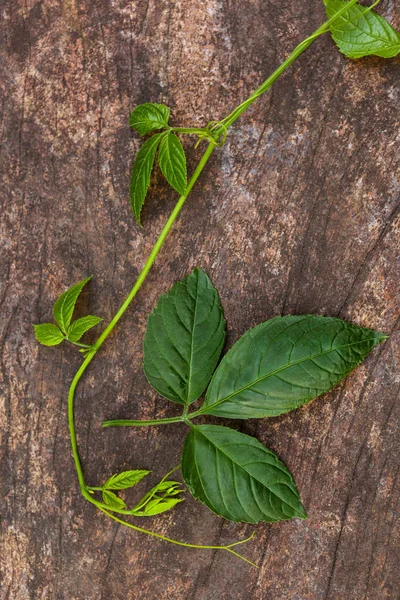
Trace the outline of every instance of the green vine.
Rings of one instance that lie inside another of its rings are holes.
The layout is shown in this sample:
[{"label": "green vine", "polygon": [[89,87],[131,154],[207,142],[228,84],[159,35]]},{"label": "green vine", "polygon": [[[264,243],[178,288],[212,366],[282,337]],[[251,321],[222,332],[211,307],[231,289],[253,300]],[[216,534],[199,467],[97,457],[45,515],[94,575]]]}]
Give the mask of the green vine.
[{"label": "green vine", "polygon": [[[149,103],[137,107],[131,115],[130,124],[142,135],[162,130],[145,141],[137,156],[131,180],[131,203],[136,219],[140,224],[140,215],[147,191],[156,154],[158,149],[160,167],[167,180],[180,194],[179,198],[130,292],[113,318],[92,346],[79,342],[82,335],[101,321],[98,317],[89,316],[72,322],[75,303],[87,279],[69,289],[57,301],[54,307],[54,315],[57,325],[50,323],[35,326],[37,341],[49,346],[56,345],[66,340],[78,346],[85,357],[71,383],[68,396],[68,419],[72,450],[81,493],[84,498],[113,520],[139,532],[186,548],[222,549],[255,566],[252,562],[232,549],[250,540],[254,536],[226,545],[201,545],[182,542],[143,528],[117,517],[114,513],[133,516],[152,516],[170,509],[182,500],[180,483],[168,479],[179,466],[171,471],[131,509],[127,508],[124,501],[113,491],[134,487],[149,471],[129,471],[113,476],[101,486],[89,486],[86,482],[79,454],[75,430],[74,407],[75,392],[82,377],[99,350],[132,302],[145,280],[185,202],[215,149],[223,146],[233,124],[259,97],[266,93],[291,64],[321,35],[330,31],[341,52],[351,58],[374,54],[384,57],[395,56],[400,50],[400,36],[389,24],[371,10],[378,2],[369,7],[363,7],[356,1],[324,0],[329,19],[297,46],[287,58],[250,96],[223,119],[210,121],[204,128],[169,126],[169,108],[160,104]],[[192,399],[179,396],[180,392],[159,392],[184,406],[182,416],[144,421],[132,420],[105,421],[102,427],[119,426],[148,426],[184,422],[191,428],[184,449],[183,475],[191,492],[216,512],[234,520],[256,520],[236,518],[237,514],[217,508],[218,502],[207,499],[205,482],[199,483],[188,465],[188,455],[202,456],[205,438],[222,452],[217,439],[224,427],[192,425],[192,418],[205,414],[238,418],[249,418],[235,399],[248,387],[233,391],[220,400],[216,396],[214,381],[222,376],[218,367],[211,381],[203,407],[191,413],[187,412]],[[349,339],[340,348],[342,352],[352,352],[353,347],[362,347],[356,362],[349,357],[347,368],[342,368],[341,379],[385,336],[331,319],[322,322],[320,317],[309,316],[309,320],[290,317],[290,327],[328,327],[333,340],[344,330]],[[197,145],[204,141],[208,144],[190,179],[186,181],[186,160],[178,135],[197,135]],[[222,362],[226,371],[235,367],[236,347],[244,348],[247,337],[266,336],[270,329],[278,326],[276,320],[274,324],[262,324],[244,336],[226,356]],[[197,271],[171,290],[171,294],[188,293],[189,302],[193,295],[188,290],[195,280],[204,284],[204,294],[217,294],[205,274]],[[255,416],[272,416],[300,406],[294,399],[292,405],[261,407]],[[256,453],[261,453],[265,460],[281,465],[278,458],[256,441],[246,443]],[[291,476],[282,464],[281,469],[298,500],[298,493]],[[306,516],[299,500],[289,516]],[[306,360],[322,360],[331,350],[314,355],[311,350]],[[268,381],[280,371],[280,367],[259,379]],[[218,341],[220,353],[223,343],[222,330],[217,330],[213,333],[222,337]],[[294,369],[299,362],[289,360],[290,368]],[[209,374],[210,379],[216,366],[215,360]],[[233,438],[242,435],[228,430]],[[174,389],[167,373],[165,380]],[[157,382],[151,382],[151,375],[148,379],[157,390]],[[96,496],[101,493],[104,501],[99,501]],[[149,341],[148,356],[152,352]],[[205,295],[201,302],[207,303]],[[168,296],[162,302],[168,303]],[[310,338],[311,345],[316,338]],[[153,315],[157,318],[157,308]]]}]

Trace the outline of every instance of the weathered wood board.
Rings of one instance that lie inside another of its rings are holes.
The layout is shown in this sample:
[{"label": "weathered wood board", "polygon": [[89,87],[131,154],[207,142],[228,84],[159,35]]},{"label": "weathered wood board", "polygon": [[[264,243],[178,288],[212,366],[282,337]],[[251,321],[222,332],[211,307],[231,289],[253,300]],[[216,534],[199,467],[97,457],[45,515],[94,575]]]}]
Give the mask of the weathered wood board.
[{"label": "weathered wood board", "polygon": [[[79,308],[109,320],[130,289],[177,197],[158,174],[154,177],[141,231],[134,223],[128,201],[129,174],[139,140],[128,127],[129,112],[138,102],[161,101],[171,106],[174,123],[189,126],[221,118],[250,93],[325,16],[321,1],[139,0],[18,0],[4,3],[1,14],[1,322],[1,600],[145,600],[172,598],[186,600],[394,600],[399,595],[399,338],[400,225],[399,206],[399,59],[347,61],[327,37],[318,41],[233,128],[224,147],[214,154],[130,311],[96,359],[77,395],[78,440],[87,478],[94,485],[120,468],[153,468],[154,481],[178,462],[185,431],[183,426],[134,430],[100,430],[101,420],[114,417],[147,418],[176,415],[178,408],[154,394],[141,369],[143,335],[147,317],[159,295],[196,265],[205,269],[219,290],[229,325],[228,347],[249,327],[278,314],[314,313],[338,316],[392,335],[340,388],[303,408],[276,419],[233,423],[242,431],[253,434],[278,453],[294,474],[310,519],[256,526],[257,536],[244,552],[261,566],[258,572],[224,552],[185,550],[137,534],[113,523],[81,498],[72,461],[67,427],[66,392],[81,357],[70,347],[47,349],[36,345],[31,324],[48,320],[54,300],[65,288],[92,273],[94,278]],[[176,510],[145,523],[159,532],[187,541],[216,544],[250,535],[253,527],[225,522],[188,496]],[[400,6],[392,0],[383,1],[378,10],[400,28]],[[191,171],[200,154],[187,139]]]}]

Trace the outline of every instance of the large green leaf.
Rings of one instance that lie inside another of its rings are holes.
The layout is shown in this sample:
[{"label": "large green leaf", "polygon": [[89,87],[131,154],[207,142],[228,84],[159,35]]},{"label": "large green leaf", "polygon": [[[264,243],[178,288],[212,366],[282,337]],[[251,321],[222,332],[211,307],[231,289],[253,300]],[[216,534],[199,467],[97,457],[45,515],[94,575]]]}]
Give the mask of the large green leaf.
[{"label": "large green leaf", "polygon": [[140,215],[150,182],[150,178],[158,145],[164,133],[160,133],[154,135],[143,144],[137,154],[133,167],[130,185],[130,201],[136,220],[140,225]]},{"label": "large green leaf", "polygon": [[55,319],[63,332],[66,334],[70,325],[76,303],[79,296],[83,288],[92,277],[88,277],[70,288],[59,297],[55,303],[53,309],[53,314]]},{"label": "large green leaf", "polygon": [[171,132],[163,138],[160,144],[159,151],[158,160],[161,170],[168,182],[179,194],[183,195],[186,191],[187,181],[186,160],[184,150],[179,139],[175,134]]},{"label": "large green leaf", "polygon": [[217,364],[225,340],[225,321],[217,292],[207,275],[201,269],[196,269],[182,281],[175,284],[168,293],[160,298],[157,306],[149,318],[144,343],[144,370],[151,385],[163,396],[175,402],[189,404],[196,400],[205,389]]},{"label": "large green leaf", "polygon": [[168,122],[170,114],[170,109],[166,106],[162,104],[152,103],[145,103],[136,107],[132,113],[131,113],[129,122],[132,127],[137,130],[140,135],[144,135],[152,131],[163,128],[168,126]]},{"label": "large green leaf", "polygon": [[[400,35],[386,20],[376,13],[359,4],[355,4],[334,21],[331,26],[332,37],[338,46],[340,51],[350,58],[358,58],[369,55],[375,55],[386,58],[395,57],[400,51]],[[330,18],[347,4],[342,0],[324,0],[328,17]]]},{"label": "large green leaf", "polygon": [[193,428],[185,440],[182,459],[182,474],[191,494],[209,507],[215,513],[233,521],[256,523],[260,521],[278,521],[295,517],[306,518],[306,514],[300,500],[298,491],[290,473],[277,456],[254,438],[231,429],[214,425],[201,425]]},{"label": "large green leaf", "polygon": [[306,403],[334,387],[368,355],[371,349],[386,338],[384,334],[350,324],[339,319],[312,315],[278,317],[263,323],[245,333],[222,360],[211,381],[201,413],[231,418],[256,418],[274,416],[290,411]]}]

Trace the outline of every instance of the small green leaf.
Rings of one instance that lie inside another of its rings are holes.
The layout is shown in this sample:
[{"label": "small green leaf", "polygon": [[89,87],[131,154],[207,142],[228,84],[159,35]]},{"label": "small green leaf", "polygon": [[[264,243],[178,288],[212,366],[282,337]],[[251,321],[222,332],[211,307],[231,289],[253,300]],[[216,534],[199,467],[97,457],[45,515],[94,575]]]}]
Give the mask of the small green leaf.
[{"label": "small green leaf", "polygon": [[167,495],[175,495],[180,493],[184,491],[185,490],[179,489],[181,487],[181,483],[177,481],[167,480],[166,480],[161,482],[153,489],[157,492],[165,492],[169,494]]},{"label": "small green leaf", "polygon": [[150,182],[150,178],[158,145],[164,134],[160,133],[153,136],[143,144],[137,154],[133,167],[130,186],[130,200],[132,208],[136,220],[140,225],[140,216],[141,212]]},{"label": "small green leaf", "polygon": [[159,498],[155,498],[148,503],[143,511],[135,512],[135,516],[153,516],[167,511],[171,509],[179,503],[183,501],[183,498],[165,498],[167,499]]},{"label": "small green leaf", "polygon": [[83,317],[76,320],[71,324],[68,330],[68,340],[72,342],[77,342],[87,331],[95,326],[103,320],[102,318],[88,315],[88,316]]},{"label": "small green leaf", "polygon": [[46,346],[54,346],[60,344],[65,338],[63,334],[57,326],[51,323],[46,323],[44,324],[34,325],[35,334],[37,341]]},{"label": "small green leaf", "polygon": [[[395,57],[400,51],[400,34],[383,18],[375,12],[360,4],[355,4],[334,21],[331,26],[332,36],[341,52],[350,58],[358,58],[369,55],[375,55],[386,58]],[[328,17],[330,18],[345,6],[346,2],[342,0],[324,0]]]},{"label": "small green leaf", "polygon": [[165,480],[160,482],[146,493],[133,509],[135,512],[139,509],[141,509],[155,496],[161,494],[162,497],[171,497],[176,495],[184,491],[180,489],[182,483],[174,481]]},{"label": "small green leaf", "polygon": [[103,502],[108,505],[111,509],[126,509],[126,505],[124,501],[115,494],[112,492],[107,490],[103,490],[102,492]]},{"label": "small green leaf", "polygon": [[181,195],[185,194],[187,183],[186,159],[183,147],[179,139],[175,134],[171,132],[162,139],[159,149],[158,161],[162,172],[170,185]]},{"label": "small green leaf", "polygon": [[183,478],[193,496],[205,504],[214,512],[232,521],[255,523],[262,521],[280,521],[295,517],[306,518],[306,514],[300,500],[299,494],[290,472],[273,452],[252,437],[228,428],[214,425],[203,425],[192,428],[185,441],[182,458],[182,472]]},{"label": "small green leaf", "polygon": [[103,484],[103,489],[112,489],[117,490],[122,489],[126,489],[130,488],[134,486],[150,473],[150,471],[144,470],[128,470],[112,476]]},{"label": "small green leaf", "polygon": [[338,319],[313,315],[277,317],[261,324],[245,333],[225,356],[218,367],[209,386],[201,413],[228,418],[243,419],[276,416],[299,407],[333,388],[367,357],[371,350],[387,338],[384,334],[368,329],[359,327]]},{"label": "small green leaf", "polygon": [[181,483],[179,482],[168,480],[163,480],[159,483],[143,496],[143,497],[132,510],[131,513],[137,516],[152,516],[168,510],[184,499],[175,497],[185,491],[181,489]]},{"label": "small green leaf", "polygon": [[150,132],[159,129],[167,127],[170,114],[170,109],[166,106],[162,104],[152,103],[145,103],[136,107],[132,113],[131,113],[129,122],[131,127],[137,130],[140,135],[145,135]]},{"label": "small green leaf", "polygon": [[62,331],[66,334],[69,328],[77,300],[83,288],[92,277],[88,277],[77,284],[70,288],[59,297],[55,303],[53,309],[54,318],[60,327]]},{"label": "small green leaf", "polygon": [[195,401],[203,392],[208,383],[217,364],[225,340],[225,321],[217,292],[207,275],[201,269],[196,269],[182,281],[175,284],[167,294],[161,297],[156,308],[149,317],[144,343],[144,370],[150,384],[163,396],[177,403],[189,404]]}]

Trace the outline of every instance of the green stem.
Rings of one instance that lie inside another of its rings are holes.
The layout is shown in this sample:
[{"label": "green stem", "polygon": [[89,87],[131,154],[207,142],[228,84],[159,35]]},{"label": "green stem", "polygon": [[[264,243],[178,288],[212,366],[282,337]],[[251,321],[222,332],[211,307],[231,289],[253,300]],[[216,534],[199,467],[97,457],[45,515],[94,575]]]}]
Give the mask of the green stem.
[{"label": "green stem", "polygon": [[214,143],[210,142],[195,170],[195,171],[188,184],[185,194],[180,197],[169,217],[150,254],[139,276],[127,297],[114,317],[93,345],[93,349],[97,351],[107,338],[129,306],[133,299],[136,295],[144,281],[160,250],[171,228],[182,208],[186,200],[194,185],[204,168],[215,147]]},{"label": "green stem", "polygon": [[74,345],[79,346],[77,347],[83,348],[87,350],[89,350],[93,347],[91,345],[85,344],[78,342],[74,342],[66,338],[68,341]]},{"label": "green stem", "polygon": [[150,420],[113,420],[105,421],[101,424],[103,428],[118,426],[148,426],[155,425],[168,424],[180,422],[185,422],[185,418],[183,415],[178,417],[165,418]]},{"label": "green stem", "polygon": [[334,15],[324,23],[310,36],[301,42],[292,52],[288,57],[257,89],[251,96],[238,106],[227,116],[221,122],[228,129],[254,101],[263,94],[270,89],[273,84],[290,65],[317,39],[321,35],[329,31],[330,25],[353,5],[359,0],[351,0],[347,4]]},{"label": "green stem", "polygon": [[170,131],[178,133],[187,134],[191,134],[202,135],[207,132],[206,131],[205,129],[188,127],[189,128],[181,127],[172,127],[171,126]]},{"label": "green stem", "polygon": [[117,517],[103,508],[97,507],[105,514],[117,522],[134,530],[173,544],[176,545],[188,548],[199,549],[212,549],[225,550],[233,554],[247,563],[258,569],[257,565],[238,553],[232,550],[232,547],[248,542],[254,537],[254,533],[245,539],[225,546],[205,545],[199,545],[182,542],[142,528],[125,521]]},{"label": "green stem", "polygon": [[[99,503],[92,498],[86,486],[78,451],[74,419],[74,397],[76,388],[81,378],[99,349],[110,334],[133,300],[146,278],[148,273],[161,249],[168,234],[195,183],[203,170],[217,144],[218,143],[210,140],[208,146],[196,168],[194,173],[189,182],[185,194],[180,197],[156,242],[139,276],[124,302],[111,321],[88,352],[71,383],[68,396],[68,418],[72,451],[81,492],[85,498],[114,520],[135,530],[146,534],[184,547],[217,549],[221,548],[237,555],[229,546],[222,547],[216,546],[203,546],[184,543],[138,527],[117,518]],[[285,61],[275,71],[251,96],[220,122],[221,126],[227,130],[256,99],[268,90],[278,78],[313,42],[318,37],[329,30],[330,24],[350,7],[358,2],[356,0],[350,0],[345,6],[319,28],[309,37],[298,45]],[[201,134],[205,131],[197,128],[172,128],[176,132]],[[155,421],[140,424],[157,424],[161,421]],[[190,424],[187,416],[176,420],[184,420]],[[136,426],[140,421],[134,421]],[[197,413],[192,413],[191,418]],[[239,555],[244,560],[249,561]],[[176,422],[175,418],[172,422]]]}]

